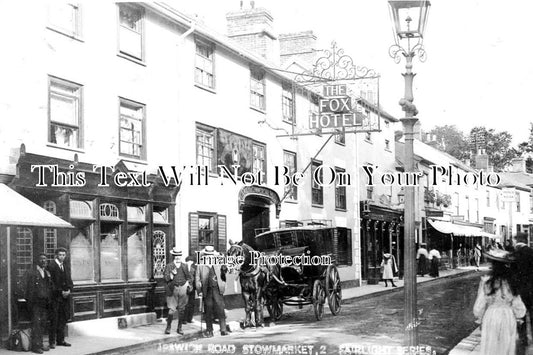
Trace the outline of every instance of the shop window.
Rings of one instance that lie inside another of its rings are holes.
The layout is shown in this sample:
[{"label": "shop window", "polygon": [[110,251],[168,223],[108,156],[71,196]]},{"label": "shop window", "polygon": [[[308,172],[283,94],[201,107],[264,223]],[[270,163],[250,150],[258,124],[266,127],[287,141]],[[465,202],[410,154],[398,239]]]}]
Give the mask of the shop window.
[{"label": "shop window", "polygon": [[82,148],[82,110],[81,106],[82,96],[82,86],[68,81],[53,77],[49,77],[49,123],[48,142],[64,147],[71,148]]},{"label": "shop window", "polygon": [[93,210],[91,202],[86,201],[74,200],[70,200],[70,214],[71,218],[78,219],[92,219],[93,217]]},{"label": "shop window", "polygon": [[141,61],[144,61],[144,22],[143,24],[144,13],[142,9],[138,7],[134,7],[128,4],[119,4],[119,49],[120,53]]},{"label": "shop window", "polygon": [[209,88],[214,89],[215,85],[214,66],[214,51],[213,46],[200,42],[196,42],[196,48],[195,71],[195,81],[196,83]]},{"label": "shop window", "polygon": [[[293,176],[297,169],[297,158],[295,153],[288,151],[284,151],[284,166],[287,167],[289,176]],[[292,180],[290,184],[285,185],[285,195],[288,199],[296,201],[298,198],[298,189],[296,185],[292,184]]]},{"label": "shop window", "polygon": [[46,255],[49,262],[54,260],[55,256],[55,252],[57,248],[57,229],[53,228],[44,228],[44,252]]},{"label": "shop window", "polygon": [[108,203],[102,203],[101,205],[100,203],[99,214],[101,219],[108,220],[119,220],[119,213],[118,209],[115,205]]},{"label": "shop window", "polygon": [[134,226],[128,234],[127,247],[128,278],[128,281],[147,280],[146,261],[146,227]]},{"label": "shop window", "polygon": [[22,278],[28,270],[30,270],[33,264],[33,235],[31,229],[24,227],[17,227],[16,244],[16,252],[17,274],[19,278]]},{"label": "shop window", "polygon": [[101,281],[111,281],[122,280],[121,244],[121,227],[115,223],[103,222],[100,225],[100,261]]},{"label": "shop window", "polygon": [[94,263],[93,240],[93,232],[92,223],[88,226],[79,226],[73,233],[74,236],[71,241],[70,246],[71,278],[73,282],[77,283],[84,282],[94,282]]},{"label": "shop window", "polygon": [[119,150],[121,155],[140,159],[144,159],[146,156],[146,146],[144,141],[145,109],[145,105],[121,98],[120,99],[120,120],[119,143]]},{"label": "shop window", "polygon": [[130,222],[145,222],[146,218],[146,213],[145,215],[146,208],[143,206],[127,206],[127,220]]},{"label": "shop window", "polygon": [[338,228],[336,233],[337,243],[337,258],[336,263],[341,266],[344,265],[352,265],[351,230],[346,228]]},{"label": "shop window", "polygon": [[196,130],[196,147],[197,165],[202,166],[207,166],[210,172],[213,172],[215,168],[215,138],[214,129],[201,125],[197,125]]},{"label": "shop window", "polygon": [[[311,178],[312,182],[311,184],[312,200],[312,204],[322,206],[323,204],[323,187],[316,180],[322,181],[323,177],[323,172],[321,168],[318,174],[315,173],[317,169],[321,166],[322,163],[318,161],[312,161],[311,170]],[[315,175],[318,177],[315,179]]]},{"label": "shop window", "polygon": [[250,70],[250,103],[251,107],[261,110],[266,110],[265,97],[265,72],[258,70]]},{"label": "shop window", "polygon": [[163,278],[164,274],[164,270],[166,265],[166,233],[160,230],[154,230],[152,238],[152,252],[153,270],[154,278]]},{"label": "shop window", "polygon": [[81,36],[81,13],[79,4],[73,3],[52,2],[48,4],[48,12],[49,28],[53,29],[53,30],[72,37],[77,37]]}]

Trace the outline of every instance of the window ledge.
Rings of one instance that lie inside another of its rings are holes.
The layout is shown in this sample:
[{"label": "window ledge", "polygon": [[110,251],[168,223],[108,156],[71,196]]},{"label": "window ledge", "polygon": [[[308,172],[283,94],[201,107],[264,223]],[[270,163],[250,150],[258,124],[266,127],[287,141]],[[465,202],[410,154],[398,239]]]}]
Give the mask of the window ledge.
[{"label": "window ledge", "polygon": [[51,25],[48,25],[46,28],[52,31],[65,36],[67,37],[83,43],[84,41],[80,36],[75,34],[69,33],[61,29],[55,27]]},{"label": "window ledge", "polygon": [[250,109],[251,109],[260,113],[265,114],[266,114],[266,110],[261,108],[255,107],[250,105]]},{"label": "window ledge", "polygon": [[47,145],[48,147],[60,149],[76,152],[81,153],[85,153],[85,150],[80,148],[75,148],[59,145],[52,143],[48,142]]},{"label": "window ledge", "polygon": [[287,124],[296,126],[295,125],[294,119],[292,120],[287,119],[289,118],[283,117],[282,122],[283,122]]},{"label": "window ledge", "polygon": [[322,204],[315,204],[313,202],[311,206],[315,208],[324,208],[324,205]]},{"label": "window ledge", "polygon": [[128,60],[135,63],[143,66],[146,67],[146,62],[144,61],[129,55],[127,53],[119,52],[118,51],[117,56]]},{"label": "window ledge", "polygon": [[195,82],[194,85],[194,86],[198,88],[214,94],[216,94],[217,93],[215,89],[208,86],[203,85],[199,83]]},{"label": "window ledge", "polygon": [[340,208],[336,207],[335,210],[336,211],[343,212],[347,212],[347,209],[345,208]]},{"label": "window ledge", "polygon": [[364,140],[366,143],[373,144],[373,142],[369,140],[366,139]]},{"label": "window ledge", "polygon": [[387,148],[383,149],[388,152],[392,153],[393,152],[389,149],[385,149]]},{"label": "window ledge", "polygon": [[146,159],[138,159],[127,156],[121,155],[119,154],[120,159],[126,161],[138,164],[144,165],[148,165],[148,163]]},{"label": "window ledge", "polygon": [[286,203],[293,204],[298,204],[298,200],[291,199],[287,199],[282,202]]},{"label": "window ledge", "polygon": [[335,143],[341,146],[346,146],[346,143],[340,142],[335,141]]}]

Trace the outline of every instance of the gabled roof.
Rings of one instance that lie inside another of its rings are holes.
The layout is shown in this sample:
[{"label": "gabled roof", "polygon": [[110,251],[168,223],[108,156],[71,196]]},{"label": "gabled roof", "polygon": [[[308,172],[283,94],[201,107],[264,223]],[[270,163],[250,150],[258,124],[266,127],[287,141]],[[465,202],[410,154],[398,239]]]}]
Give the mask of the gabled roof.
[{"label": "gabled roof", "polygon": [[533,176],[529,174],[522,172],[504,172],[502,173],[498,173],[501,179],[500,185],[504,187],[513,187],[518,188],[525,191],[530,191],[533,186]]}]

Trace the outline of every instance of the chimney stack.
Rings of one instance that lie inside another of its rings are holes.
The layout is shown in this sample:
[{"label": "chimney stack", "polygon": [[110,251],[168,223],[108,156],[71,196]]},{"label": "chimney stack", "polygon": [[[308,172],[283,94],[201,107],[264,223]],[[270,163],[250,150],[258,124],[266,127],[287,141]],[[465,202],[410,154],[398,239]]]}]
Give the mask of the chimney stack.
[{"label": "chimney stack", "polygon": [[521,158],[514,158],[511,160],[512,168],[512,172],[519,172],[526,173],[526,163],[525,159],[520,157]]},{"label": "chimney stack", "polygon": [[234,40],[248,50],[256,53],[275,64],[279,64],[280,59],[278,38],[273,29],[273,18],[269,11],[263,8],[257,8],[253,5],[250,9],[244,9],[226,14],[228,37]]},{"label": "chimney stack", "polygon": [[289,62],[293,61],[297,59],[306,65],[306,69],[310,69],[314,65],[317,51],[316,48],[317,37],[310,30],[295,33],[279,34],[280,53],[282,66]]}]

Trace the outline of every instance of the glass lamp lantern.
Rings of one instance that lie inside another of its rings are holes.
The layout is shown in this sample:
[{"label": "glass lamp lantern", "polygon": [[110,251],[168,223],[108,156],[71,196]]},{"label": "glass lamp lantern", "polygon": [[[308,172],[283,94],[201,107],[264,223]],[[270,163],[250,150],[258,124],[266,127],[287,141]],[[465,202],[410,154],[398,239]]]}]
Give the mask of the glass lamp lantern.
[{"label": "glass lamp lantern", "polygon": [[431,5],[429,0],[390,0],[388,1],[392,18],[394,23],[394,33],[399,39],[412,38],[418,38],[422,39],[423,37],[427,21],[429,9]]}]

